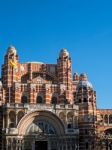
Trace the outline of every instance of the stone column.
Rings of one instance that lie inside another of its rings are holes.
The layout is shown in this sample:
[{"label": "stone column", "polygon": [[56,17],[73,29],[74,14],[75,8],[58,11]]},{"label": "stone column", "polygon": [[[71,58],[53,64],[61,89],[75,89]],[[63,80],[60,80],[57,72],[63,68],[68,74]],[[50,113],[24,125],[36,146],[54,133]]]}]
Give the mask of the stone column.
[{"label": "stone column", "polygon": [[13,139],[11,139],[11,150],[13,150]]},{"label": "stone column", "polygon": [[18,122],[18,114],[16,110],[16,117],[15,128],[17,126]]},{"label": "stone column", "polygon": [[67,150],[67,138],[65,142],[66,142],[66,149],[64,150]]},{"label": "stone column", "polygon": [[8,150],[8,139],[6,139],[6,150]]},{"label": "stone column", "polygon": [[35,140],[33,140],[32,145],[32,150],[35,150]]},{"label": "stone column", "polygon": [[24,140],[22,140],[22,150],[24,150]]},{"label": "stone column", "polygon": [[5,115],[3,111],[3,130],[5,127]]},{"label": "stone column", "polygon": [[22,150],[22,140],[20,138],[19,145],[19,150]]},{"label": "stone column", "polygon": [[62,150],[63,150],[63,142],[64,144],[63,140],[63,138],[61,142]]},{"label": "stone column", "polygon": [[6,118],[7,126],[5,127],[9,128],[9,112],[6,113]]},{"label": "stone column", "polygon": [[48,142],[48,150],[51,150],[51,144],[50,140],[46,141]]}]

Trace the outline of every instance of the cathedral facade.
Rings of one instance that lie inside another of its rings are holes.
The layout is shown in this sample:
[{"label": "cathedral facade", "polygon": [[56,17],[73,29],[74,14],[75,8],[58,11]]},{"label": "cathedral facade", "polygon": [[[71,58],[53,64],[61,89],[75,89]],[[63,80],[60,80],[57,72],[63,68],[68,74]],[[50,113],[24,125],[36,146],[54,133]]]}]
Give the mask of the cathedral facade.
[{"label": "cathedral facade", "polygon": [[72,76],[71,63],[71,59],[67,50],[65,49],[61,49],[57,60],[57,64],[45,64],[41,62],[34,62],[20,63],[18,57],[16,49],[12,46],[8,47],[8,48],[4,57],[4,61],[1,72],[0,91],[0,149],[3,150],[101,150],[112,150],[111,136],[112,132],[112,110],[101,109],[97,109],[96,102],[96,93],[93,88],[92,84],[88,80],[87,74],[83,73],[79,75],[75,72]]}]

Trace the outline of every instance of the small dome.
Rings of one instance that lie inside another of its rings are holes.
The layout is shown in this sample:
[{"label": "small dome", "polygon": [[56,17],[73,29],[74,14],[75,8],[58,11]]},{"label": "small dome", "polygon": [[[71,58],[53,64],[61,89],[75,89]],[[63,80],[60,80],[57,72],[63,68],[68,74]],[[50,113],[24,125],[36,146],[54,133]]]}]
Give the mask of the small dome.
[{"label": "small dome", "polygon": [[87,79],[88,79],[86,74],[85,73],[81,73],[79,78],[81,82],[82,81],[87,81]]},{"label": "small dome", "polygon": [[59,55],[60,57],[65,56],[69,56],[69,54],[67,50],[67,49],[64,48],[60,50],[60,54]]},{"label": "small dome", "polygon": [[93,89],[93,88],[92,84],[88,81],[80,81],[78,85],[77,84],[77,89],[81,88],[79,87],[83,88],[84,88],[84,87]]},{"label": "small dome", "polygon": [[79,80],[79,76],[77,72],[73,74],[73,80],[76,81],[74,80]]},{"label": "small dome", "polygon": [[12,53],[16,54],[16,50],[14,46],[9,46],[7,50],[7,53],[11,53],[12,55]]},{"label": "small dome", "polygon": [[77,72],[76,73],[75,71],[74,76],[79,76]]}]

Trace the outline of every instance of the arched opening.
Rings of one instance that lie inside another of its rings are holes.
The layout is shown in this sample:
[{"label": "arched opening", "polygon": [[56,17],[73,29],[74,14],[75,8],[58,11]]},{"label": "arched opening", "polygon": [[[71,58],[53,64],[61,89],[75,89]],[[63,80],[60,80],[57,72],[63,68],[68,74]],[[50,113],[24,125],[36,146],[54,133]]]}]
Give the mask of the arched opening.
[{"label": "arched opening", "polygon": [[22,96],[21,99],[21,103],[28,103],[27,96]]},{"label": "arched opening", "polygon": [[68,123],[67,128],[69,129],[73,128],[72,123]]},{"label": "arched opening", "polygon": [[15,120],[16,122],[16,115],[14,111],[11,111],[9,114],[9,122],[10,120],[9,126],[10,128],[14,128],[16,123]]},{"label": "arched opening", "polygon": [[109,118],[109,124],[112,124],[112,115],[110,115]]},{"label": "arched opening", "polygon": [[21,82],[23,83],[27,83],[28,78],[29,80],[29,75],[27,74],[23,75],[21,78]]},{"label": "arched opening", "polygon": [[71,112],[70,111],[67,115],[67,128],[69,129],[73,128],[73,113]]},{"label": "arched opening", "polygon": [[104,123],[107,124],[108,124],[108,115],[105,115],[104,118]]},{"label": "arched opening", "polygon": [[57,104],[57,97],[55,97],[53,96],[51,100],[52,105],[53,104]]},{"label": "arched opening", "polygon": [[112,128],[105,130],[105,134],[108,135],[112,135]]},{"label": "arched opening", "polygon": [[106,150],[112,150],[112,144],[111,140],[112,136],[112,128],[110,128],[104,131],[104,136],[105,134],[106,139],[104,143],[106,148]]},{"label": "arched opening", "polygon": [[64,112],[60,112],[59,117],[62,121],[64,124],[66,121],[66,116]]},{"label": "arched opening", "polygon": [[41,96],[37,96],[36,102],[41,104],[43,101],[42,97]]},{"label": "arched opening", "polygon": [[[52,132],[49,127],[50,127],[49,125],[48,128],[46,127],[48,126],[44,124],[43,126],[43,123],[40,121],[45,121],[49,123],[50,125],[51,123],[52,128],[53,126],[55,130],[57,135],[63,135],[65,132],[64,124],[62,122],[59,118],[60,117],[58,117],[51,112],[49,111],[41,110],[39,111],[34,111],[29,114],[26,114],[20,121],[17,127],[19,129],[18,132],[19,135],[26,135],[26,131],[29,125],[31,125],[31,123],[35,124],[37,127],[37,122],[39,122],[39,131],[40,133],[42,128],[43,129],[44,127],[45,131],[43,132],[47,132],[47,129],[49,128],[49,131],[48,132],[51,133],[52,133]],[[31,130],[30,131],[34,129],[35,128],[31,128]],[[37,135],[37,132],[36,133]]]},{"label": "arched opening", "polygon": [[25,114],[21,111],[19,111],[17,116],[17,120],[18,124],[19,122],[24,115]]}]

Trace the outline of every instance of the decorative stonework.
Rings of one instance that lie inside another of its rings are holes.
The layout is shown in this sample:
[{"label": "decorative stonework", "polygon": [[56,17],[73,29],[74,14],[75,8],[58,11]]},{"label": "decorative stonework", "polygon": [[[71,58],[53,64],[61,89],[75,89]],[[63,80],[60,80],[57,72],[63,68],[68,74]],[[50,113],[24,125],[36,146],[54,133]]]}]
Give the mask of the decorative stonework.
[{"label": "decorative stonework", "polygon": [[[93,88],[93,87],[85,73],[78,74],[74,73],[72,81],[71,57],[66,49],[61,50],[57,60],[57,64],[46,64],[39,62],[34,62],[20,63],[18,60],[18,56],[16,51],[14,47],[10,46],[8,49],[4,58],[4,63],[2,66],[2,75],[0,83],[0,132],[3,133],[2,140],[0,137],[0,149],[12,150],[19,149],[35,149],[36,145],[36,141],[46,141],[48,145],[48,150],[56,149],[65,150],[97,150],[105,148],[107,148],[105,143],[103,148],[101,146],[102,141],[105,142],[108,140],[108,149],[111,145],[112,141],[112,110],[106,109],[97,109],[96,102],[96,93]],[[103,135],[100,133],[104,133]]]}]

